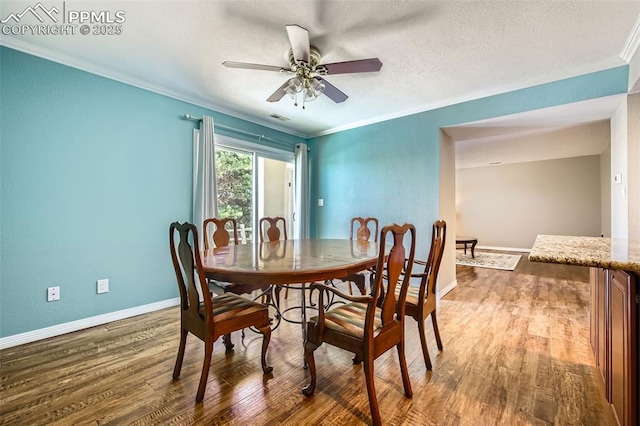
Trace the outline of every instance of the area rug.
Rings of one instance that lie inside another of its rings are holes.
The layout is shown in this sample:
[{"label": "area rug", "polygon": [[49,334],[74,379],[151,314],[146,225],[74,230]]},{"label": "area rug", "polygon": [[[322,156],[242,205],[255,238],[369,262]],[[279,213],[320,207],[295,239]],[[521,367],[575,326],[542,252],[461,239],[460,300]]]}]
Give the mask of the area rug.
[{"label": "area rug", "polygon": [[472,258],[469,249],[465,255],[462,251],[456,250],[456,263],[460,265],[505,270],[514,270],[521,259],[521,255],[517,255],[489,252],[475,252],[475,258]]}]

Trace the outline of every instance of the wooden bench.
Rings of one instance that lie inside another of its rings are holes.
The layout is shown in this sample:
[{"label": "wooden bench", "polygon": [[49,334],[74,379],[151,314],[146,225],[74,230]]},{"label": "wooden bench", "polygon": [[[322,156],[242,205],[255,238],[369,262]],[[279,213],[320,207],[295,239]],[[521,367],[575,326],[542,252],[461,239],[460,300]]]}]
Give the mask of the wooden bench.
[{"label": "wooden bench", "polygon": [[466,254],[468,245],[470,245],[470,247],[472,258],[475,258],[475,247],[478,241],[476,237],[462,236],[456,236],[456,245],[463,245],[464,247],[464,254]]}]

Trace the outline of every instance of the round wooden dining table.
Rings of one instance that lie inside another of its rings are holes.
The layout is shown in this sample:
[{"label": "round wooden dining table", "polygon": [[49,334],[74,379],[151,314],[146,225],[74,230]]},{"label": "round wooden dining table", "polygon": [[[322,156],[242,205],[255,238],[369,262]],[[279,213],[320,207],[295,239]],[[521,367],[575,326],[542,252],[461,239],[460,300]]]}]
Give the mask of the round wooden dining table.
[{"label": "round wooden dining table", "polygon": [[378,256],[378,242],[335,239],[303,239],[301,240],[285,240],[244,245],[233,245],[202,251],[202,266],[207,277],[217,280],[257,286],[268,284],[286,284],[321,281],[346,277],[375,266]]},{"label": "round wooden dining table", "polygon": [[306,313],[305,292],[308,283],[349,277],[359,272],[376,266],[379,247],[377,242],[337,239],[295,239],[240,245],[232,245],[203,251],[201,257],[204,274],[210,279],[260,287],[268,285],[300,284],[302,292],[301,303],[301,316],[303,343],[306,336]]}]

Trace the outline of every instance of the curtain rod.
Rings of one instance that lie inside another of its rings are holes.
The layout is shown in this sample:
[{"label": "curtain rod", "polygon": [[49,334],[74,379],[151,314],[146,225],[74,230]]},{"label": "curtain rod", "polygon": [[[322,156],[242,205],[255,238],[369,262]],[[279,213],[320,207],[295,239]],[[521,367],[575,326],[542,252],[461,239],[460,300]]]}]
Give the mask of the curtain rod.
[{"label": "curtain rod", "polygon": [[[214,124],[214,129],[219,128],[247,135],[248,136],[257,137],[258,141],[265,140],[269,140],[281,144],[289,146],[291,145],[289,143],[260,134],[250,132],[232,127],[219,124]],[[187,113],[185,113],[183,117],[186,119],[191,120],[198,121],[202,121],[202,118],[199,118]]]}]

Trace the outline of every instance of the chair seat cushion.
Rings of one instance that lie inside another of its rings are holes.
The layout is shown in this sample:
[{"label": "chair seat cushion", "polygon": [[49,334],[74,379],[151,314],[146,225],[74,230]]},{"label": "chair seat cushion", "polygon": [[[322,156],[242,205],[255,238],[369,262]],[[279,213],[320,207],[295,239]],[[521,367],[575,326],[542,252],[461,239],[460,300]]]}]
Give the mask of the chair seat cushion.
[{"label": "chair seat cushion", "polygon": [[[367,305],[363,303],[349,303],[330,310],[325,313],[325,324],[326,328],[345,334],[360,338],[364,336],[365,317]],[[374,324],[374,331],[379,330],[382,326],[380,314],[380,310],[376,309]],[[318,323],[318,315],[308,321]]]},{"label": "chair seat cushion", "polygon": [[[409,286],[408,288],[406,300],[405,304],[408,305],[418,306],[419,304],[419,287],[413,286]],[[396,297],[399,297],[400,291],[400,287],[396,288]]]},{"label": "chair seat cushion", "polygon": [[[236,295],[232,293],[226,293],[212,297],[212,309],[214,317],[214,321],[219,321],[233,318],[264,310],[265,312],[268,308],[264,305],[241,296]],[[205,305],[201,304],[201,312],[203,309]]]},{"label": "chair seat cushion", "polygon": [[237,295],[247,294],[251,294],[255,291],[263,292],[269,289],[269,285],[260,286],[240,284],[222,281],[212,280],[208,280],[208,285],[211,295],[217,294],[218,295],[222,293],[233,293]]}]

